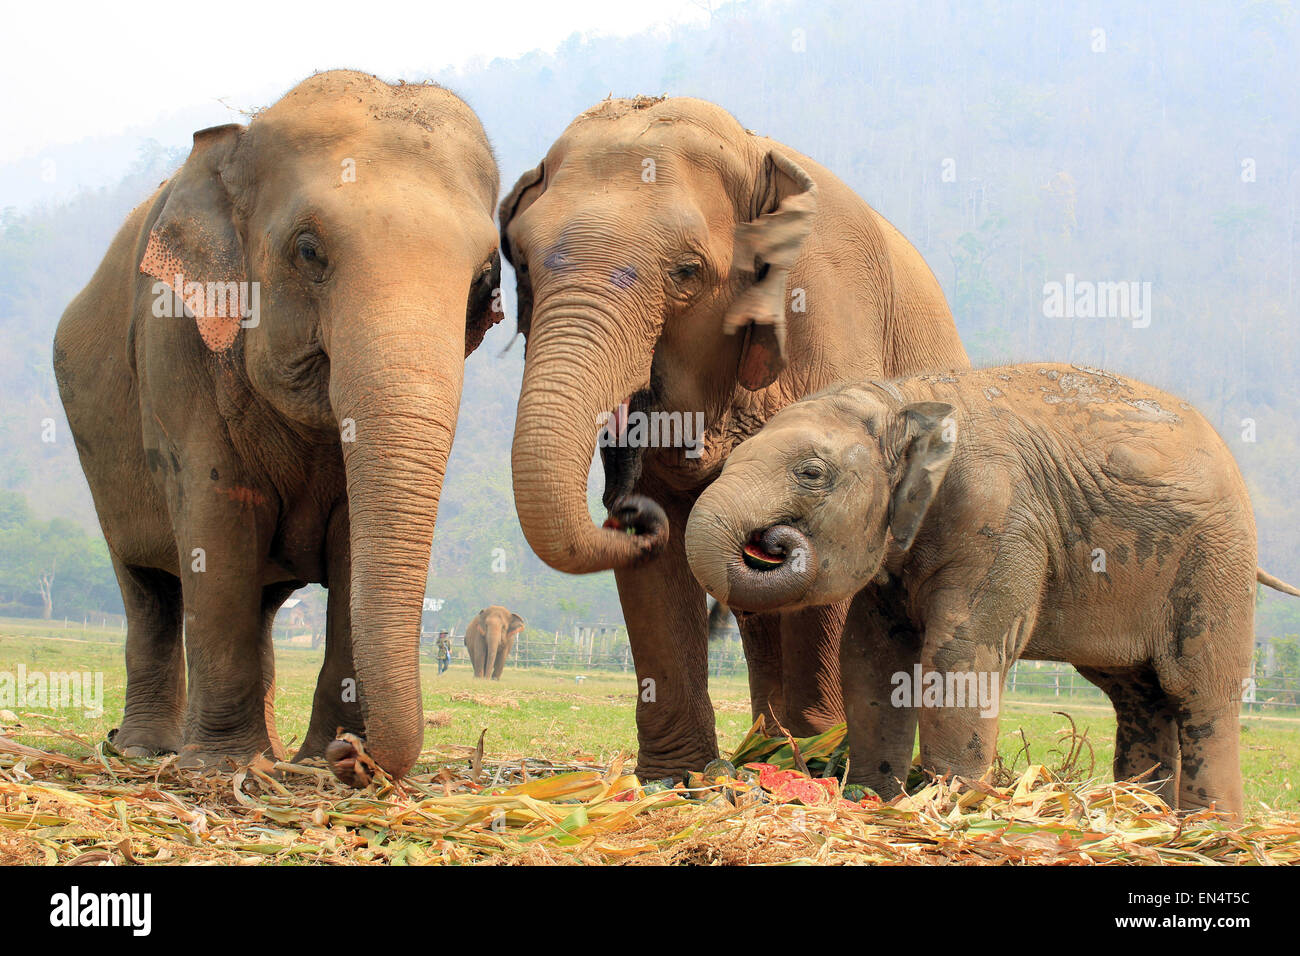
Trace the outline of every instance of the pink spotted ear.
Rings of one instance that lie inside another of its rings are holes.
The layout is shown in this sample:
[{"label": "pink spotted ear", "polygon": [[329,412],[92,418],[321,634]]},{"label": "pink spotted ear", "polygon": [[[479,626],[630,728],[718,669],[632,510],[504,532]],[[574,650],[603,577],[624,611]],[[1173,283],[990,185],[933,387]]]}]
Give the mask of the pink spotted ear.
[{"label": "pink spotted ear", "polygon": [[200,336],[209,350],[223,352],[233,345],[240,327],[241,313],[240,278],[216,279],[209,275],[188,271],[185,262],[178,256],[156,228],[150,232],[148,243],[140,265],[141,272],[168,284],[195,320]]},{"label": "pink spotted ear", "polygon": [[195,132],[193,149],[187,161],[169,185],[167,199],[150,233],[138,271],[168,285],[193,317],[203,342],[212,351],[223,352],[234,345],[248,300],[242,253],[232,217],[231,200],[219,172],[237,145],[244,127],[229,125]]}]

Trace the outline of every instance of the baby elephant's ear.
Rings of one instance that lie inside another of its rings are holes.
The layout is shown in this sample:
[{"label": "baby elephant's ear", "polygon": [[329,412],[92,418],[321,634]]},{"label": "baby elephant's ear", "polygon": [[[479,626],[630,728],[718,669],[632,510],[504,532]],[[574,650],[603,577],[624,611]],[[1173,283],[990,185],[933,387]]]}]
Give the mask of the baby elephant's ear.
[{"label": "baby elephant's ear", "polygon": [[923,402],[904,406],[898,413],[894,444],[898,459],[898,478],[890,502],[890,530],[898,546],[903,550],[910,548],[923,519],[943,480],[955,451],[957,430],[953,405],[937,402]]}]

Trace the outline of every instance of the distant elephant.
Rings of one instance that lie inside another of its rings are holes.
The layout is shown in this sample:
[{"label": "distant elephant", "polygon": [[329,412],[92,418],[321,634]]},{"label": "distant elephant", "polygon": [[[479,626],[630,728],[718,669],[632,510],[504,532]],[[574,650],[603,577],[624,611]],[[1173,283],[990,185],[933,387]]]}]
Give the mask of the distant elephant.
[{"label": "distant elephant", "polygon": [[363,73],[335,71],[312,76],[245,125],[200,130],[184,166],[129,216],[90,283],[70,304],[59,325],[53,349],[56,379],[121,587],[127,617],[125,714],[114,744],[129,755],[180,750],[182,766],[216,765],[262,752],[283,755],[274,720],[271,621],[288,594],[309,581],[328,586],[327,646],[307,734],[296,758],[329,756],[335,773],[348,782],[361,780],[350,745],[331,745],[338,726],[365,737],[369,756],[394,777],[412,767],[424,740],[418,662],[420,616],[440,488],[454,431],[465,359],[499,315],[491,309],[499,268],[492,214],[499,178],[487,138],[470,108],[447,90],[425,85],[390,85]]},{"label": "distant elephant", "polygon": [[[526,337],[526,360],[513,443],[513,482],[518,516],[529,545],[550,566],[575,574],[614,569],[640,684],[653,679],[657,694],[637,699],[638,773],[652,778],[700,768],[718,753],[708,688],[705,596],[688,568],[681,534],[691,507],[737,444],[785,404],[837,381],[968,364],[940,286],[916,249],[828,170],[785,145],[749,132],[721,107],[691,98],[607,99],[579,116],[500,204],[502,252],[517,272],[519,329]],[[842,720],[836,649],[845,606],[784,615],[750,615],[741,621],[754,715],[775,715],[791,733],[809,733]],[[598,433],[605,469],[605,528],[592,524],[585,486]]]},{"label": "distant elephant", "polygon": [[525,626],[523,618],[501,606],[492,606],[481,611],[470,622],[465,631],[464,642],[470,656],[475,678],[490,677],[495,680],[500,680],[509,654],[517,636]]},{"label": "distant elephant", "polygon": [[1034,364],[840,386],[787,407],[732,453],[721,475],[698,500],[685,533],[692,568],[711,595],[735,608],[768,611],[853,600],[840,651],[850,751],[849,778],[892,798],[906,777],[919,721],[922,764],[932,771],[979,779],[997,754],[998,702],[1006,672],[1018,658],[1068,661],[1109,696],[1117,713],[1114,777],[1119,781],[1147,773],[1172,805],[1217,808],[1239,817],[1244,806],[1238,757],[1240,700],[1252,653],[1256,582],[1300,596],[1256,565],[1256,530],[1247,489],[1230,452],[1209,423],[1185,402],[1139,382],[1080,367]]}]

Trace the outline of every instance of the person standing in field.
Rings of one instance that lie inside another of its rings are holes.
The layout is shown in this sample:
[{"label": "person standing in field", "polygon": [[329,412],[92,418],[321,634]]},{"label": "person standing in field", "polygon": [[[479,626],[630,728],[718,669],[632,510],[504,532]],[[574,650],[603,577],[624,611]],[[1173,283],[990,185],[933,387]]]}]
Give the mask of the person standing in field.
[{"label": "person standing in field", "polygon": [[438,672],[439,676],[448,669],[450,663],[451,647],[451,641],[448,630],[444,629],[439,631],[436,641]]}]

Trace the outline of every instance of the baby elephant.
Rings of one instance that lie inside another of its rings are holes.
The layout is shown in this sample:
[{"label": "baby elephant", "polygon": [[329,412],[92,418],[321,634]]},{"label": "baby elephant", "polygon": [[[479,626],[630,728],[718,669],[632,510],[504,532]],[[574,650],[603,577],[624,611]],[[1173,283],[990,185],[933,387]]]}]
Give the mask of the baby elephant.
[{"label": "baby elephant", "polygon": [[995,758],[998,694],[1009,667],[1019,658],[1068,661],[1109,696],[1118,715],[1114,771],[1117,781],[1142,775],[1181,808],[1211,806],[1239,817],[1243,801],[1238,757],[1240,696],[1252,652],[1255,581],[1300,596],[1300,592],[1257,569],[1255,526],[1246,487],[1229,451],[1208,422],[1186,403],[1143,384],[1084,367],[1025,365],[840,386],[790,405],[736,450],[690,514],[685,536],[691,568],[710,594],[739,612],[792,609],[853,599],[840,650],[850,752],[849,780],[894,797],[907,773],[919,719],[922,764],[933,771],[978,778]]}]

